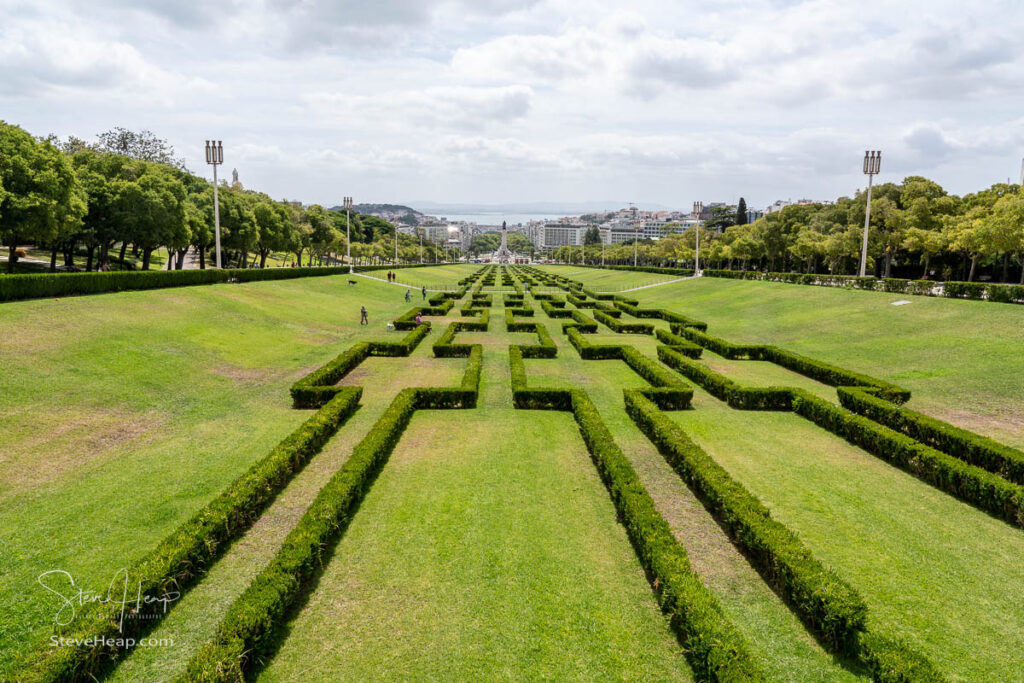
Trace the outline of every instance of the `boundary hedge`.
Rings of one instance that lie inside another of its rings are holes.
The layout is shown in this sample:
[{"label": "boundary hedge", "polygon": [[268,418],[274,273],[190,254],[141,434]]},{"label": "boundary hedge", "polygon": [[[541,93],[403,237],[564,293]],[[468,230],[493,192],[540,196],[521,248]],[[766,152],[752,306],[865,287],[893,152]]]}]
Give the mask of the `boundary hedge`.
[{"label": "boundary hedge", "polygon": [[686,553],[657,509],[629,461],[615,442],[588,395],[582,390],[528,388],[524,364],[518,348],[511,346],[509,350],[514,402],[517,408],[552,409],[572,412],[599,474],[606,487],[657,598],[676,636],[685,647],[685,654],[698,680],[723,681],[762,681],[766,678],[744,639],[715,598],[691,568]]},{"label": "boundary hedge", "polygon": [[223,283],[289,279],[305,277],[339,275],[348,273],[347,267],[305,267],[299,268],[183,270],[179,271],[125,271],[70,273],[53,273],[0,276],[0,302],[59,297]]},{"label": "boundary hedge", "polygon": [[841,405],[850,410],[954,457],[1003,477],[1016,484],[1024,485],[1024,452],[926,415],[892,404],[873,395],[870,391],[856,387],[838,387],[838,394]]}]

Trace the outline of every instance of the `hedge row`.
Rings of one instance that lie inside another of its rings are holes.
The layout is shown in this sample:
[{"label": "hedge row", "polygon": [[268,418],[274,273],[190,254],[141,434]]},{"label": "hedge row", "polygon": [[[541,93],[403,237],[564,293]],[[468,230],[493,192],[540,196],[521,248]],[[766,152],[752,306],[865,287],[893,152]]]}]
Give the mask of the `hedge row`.
[{"label": "hedge row", "polygon": [[953,457],[857,414],[801,390],[793,389],[792,393],[792,409],[798,414],[897,467],[958,498],[1012,524],[1024,527],[1024,488],[997,475]]},{"label": "hedge row", "polygon": [[682,327],[689,327],[704,331],[708,328],[706,323],[674,312],[663,309],[640,309],[636,300],[627,299],[620,297],[616,297],[614,304],[617,308],[637,318],[653,318],[662,319],[672,324],[676,324]]},{"label": "hedge row", "polygon": [[[274,498],[336,432],[355,411],[362,393],[361,387],[339,387],[336,393],[315,413],[219,495],[168,536],[154,549],[127,570],[143,595],[160,595],[169,590],[183,591],[214,562],[223,550],[246,530]],[[48,638],[28,653],[12,679],[22,681],[92,680],[124,651],[98,647],[52,647]],[[71,639],[115,639],[131,637],[148,623],[144,618],[124,620],[122,628],[117,606],[92,602],[80,609],[78,618],[67,627],[57,629],[58,634]]]},{"label": "hedge row", "polygon": [[853,387],[840,387],[838,391],[840,402],[846,408],[943,452],[1003,477],[1016,484],[1024,485],[1024,452],[934,418],[908,409],[878,398],[869,391]]},{"label": "hedge row", "polygon": [[513,403],[516,408],[560,410],[569,410],[571,406],[571,398],[568,390],[546,388],[532,389],[528,387],[521,345],[509,345],[509,356]]},{"label": "hedge row", "polygon": [[484,311],[479,320],[461,321],[452,321],[432,348],[435,357],[466,357],[470,356],[473,348],[480,344],[456,344],[452,342],[459,331],[486,331],[489,326],[490,310],[482,309]]},{"label": "hedge row", "polygon": [[510,325],[508,315],[506,319],[508,332],[532,332],[538,335],[538,343],[531,345],[513,345],[520,351],[521,357],[538,358],[555,358],[557,354],[557,348],[546,327],[541,323],[533,321],[511,321]]},{"label": "hedge row", "polygon": [[220,283],[232,281],[245,282],[264,280],[276,280],[315,276],[337,275],[347,273],[348,269],[341,267],[307,267],[301,268],[177,270],[173,271],[129,271],[31,274],[13,276],[0,276],[0,302],[29,299],[164,288]]},{"label": "hedge row", "polygon": [[285,540],[277,554],[233,603],[218,627],[216,635],[201,648],[189,662],[184,678],[190,681],[242,681],[252,662],[258,660],[273,647],[276,628],[322,567],[322,557],[338,540],[355,514],[361,501],[390,455],[416,409],[471,408],[476,406],[483,351],[478,345],[471,355],[460,386],[453,388],[408,388],[401,391],[366,436],[357,444],[348,460],[322,489]]},{"label": "hedge row", "polygon": [[454,300],[448,299],[441,304],[434,306],[424,306],[414,307],[392,322],[396,330],[408,330],[413,329],[418,326],[415,320],[417,314],[424,316],[445,316],[454,307]]},{"label": "hedge row", "polygon": [[660,604],[678,637],[685,645],[685,654],[699,680],[722,681],[761,681],[765,679],[738,630],[722,610],[713,594],[705,587],[690,566],[685,551],[655,507],[628,460],[617,446],[595,407],[584,391],[563,389],[530,389],[527,385],[524,363],[518,348],[509,347],[514,403],[517,408],[572,410],[585,442],[641,562],[647,572]]},{"label": "hedge row", "polygon": [[741,634],[691,567],[686,553],[657,509],[629,461],[617,445],[585,391],[571,390],[571,409],[597,469],[642,564],[647,571],[662,608],[669,616],[671,625],[685,648],[685,653],[698,680],[727,681],[761,681],[766,679]]},{"label": "hedge row", "polygon": [[981,300],[1008,303],[1024,303],[1024,285],[966,282],[949,282],[941,283],[929,281],[888,278],[880,279],[869,277],[791,273],[765,273],[754,271],[706,270],[702,274],[711,277],[782,282],[797,284],[838,287],[895,293]]},{"label": "hedge row", "polygon": [[599,267],[603,269],[620,270],[661,274],[677,275],[684,277],[688,277],[694,275],[694,270],[689,268],[655,267],[621,265],[607,265]]},{"label": "hedge row", "polygon": [[657,351],[659,358],[667,365],[674,368],[717,398],[727,402],[730,407],[748,410],[791,410],[791,389],[783,387],[748,387],[740,385],[723,375],[667,346],[659,345]]},{"label": "hedge row", "polygon": [[677,352],[694,359],[699,359],[702,354],[703,348],[687,339],[660,328],[657,328],[655,334],[657,339]]},{"label": "hedge row", "polygon": [[562,324],[562,330],[564,334],[568,328],[573,327],[578,328],[580,332],[589,333],[597,333],[597,323],[592,319],[588,317],[579,310],[570,310],[570,316],[573,322],[567,322]]},{"label": "hedge row", "polygon": [[634,391],[626,391],[625,396],[626,410],[639,428],[658,448],[672,467],[690,486],[735,542],[746,552],[769,584],[790,604],[810,629],[836,650],[847,653],[855,651],[857,633],[864,629],[867,607],[862,598],[833,572],[824,568],[789,529],[771,518],[768,509],[689,438],[681,428],[645,397]]},{"label": "hedge row", "polygon": [[290,391],[295,408],[314,408],[325,404],[338,393],[348,388],[337,386],[338,382],[369,356],[408,356],[429,332],[431,327],[423,325],[413,329],[398,342],[360,342],[338,355],[335,359],[313,371],[293,384]]},{"label": "hedge row", "polygon": [[616,333],[625,334],[641,334],[650,335],[654,334],[654,325],[647,323],[625,323],[618,320],[604,312],[599,310],[594,310],[594,318],[608,327]]},{"label": "hedge row", "polygon": [[677,323],[671,323],[672,331],[726,358],[733,359],[765,360],[779,365],[810,378],[832,386],[859,386],[874,388],[877,394],[892,402],[901,403],[908,401],[911,395],[909,391],[892,383],[793,353],[775,346],[759,345],[738,345],[708,334],[700,330]]}]

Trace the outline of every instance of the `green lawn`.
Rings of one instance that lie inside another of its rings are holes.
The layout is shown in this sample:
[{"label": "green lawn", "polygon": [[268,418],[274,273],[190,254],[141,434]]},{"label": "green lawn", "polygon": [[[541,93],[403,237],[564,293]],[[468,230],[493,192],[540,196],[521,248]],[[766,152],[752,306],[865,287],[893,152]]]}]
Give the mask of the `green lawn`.
[{"label": "green lawn", "polygon": [[[444,287],[455,289],[459,280],[472,274],[480,269],[480,264],[455,264],[451,265],[415,267],[411,268],[397,268],[392,271],[397,273],[397,282],[418,288],[425,285],[427,288]],[[365,271],[367,275],[378,277],[384,277],[388,271],[388,267],[383,267],[378,270]]]},{"label": "green lawn", "polygon": [[636,271],[616,270],[579,266],[563,266],[541,265],[536,267],[540,270],[557,274],[581,282],[588,288],[603,292],[613,292],[678,279],[679,276],[666,275]]},{"label": "green lawn", "polygon": [[1006,672],[1024,672],[1024,605],[1014,597],[1024,595],[1024,533],[916,479],[819,428],[795,414],[734,410],[698,389],[693,410],[673,413],[673,417],[709,454],[770,508],[773,517],[791,528],[826,565],[833,567],[864,596],[869,606],[869,627],[907,639],[956,681],[1008,680]]},{"label": "green lawn", "polygon": [[117,569],[137,559],[309,416],[290,407],[289,383],[367,334],[358,324],[358,305],[367,304],[375,334],[385,334],[384,323],[408,308],[397,289],[366,281],[352,289],[342,277],[320,277],[274,282],[209,286],[10,303],[0,306],[4,342],[0,346],[0,451],[0,578],[0,595],[18,595],[18,608],[0,610],[0,667],[49,630],[58,603],[36,583],[39,573],[60,568],[89,586],[106,586]]},{"label": "green lawn", "polygon": [[[484,370],[477,409],[418,412],[304,601],[278,633],[278,651],[253,674],[267,680],[472,679],[688,680],[690,672],[569,414],[512,409],[507,344],[536,342],[533,334],[504,332],[501,296],[496,294],[489,331],[459,333],[457,342],[484,344]],[[144,554],[312,413],[291,408],[288,385],[360,340],[388,337],[384,323],[408,309],[401,288],[362,279],[353,287],[341,276],[137,292],[0,304],[0,423],[0,595],[17,596],[0,615],[0,679],[11,678],[5,667],[50,630],[59,602],[36,582],[41,572],[62,569],[84,587],[103,590],[116,571]],[[735,411],[698,389],[693,408],[672,417],[869,602],[871,628],[906,638],[955,680],[1010,680],[1024,668],[1023,533],[917,480],[790,413]],[[668,308],[709,322],[709,333],[734,341],[771,343],[902,384],[914,392],[911,406],[1020,446],[1024,444],[1024,307],[917,297],[903,307],[886,294],[706,278],[638,290],[642,305]],[[864,672],[827,654],[739,552],[624,412],[621,389],[645,385],[621,360],[582,361],[553,320],[530,302],[558,345],[559,358],[526,360],[530,385],[585,388],[704,581],[773,680],[863,680]],[[446,323],[460,318],[457,305],[409,358],[368,358],[341,382],[364,387],[362,407],[150,634],[175,640],[174,648],[137,648],[112,672],[111,681],[175,679],[251,580],[268,563],[305,509],[402,387],[458,384],[466,359],[435,359],[430,349]],[[835,390],[768,363],[727,360],[705,350],[703,362],[744,384],[801,386],[834,400]],[[458,265],[397,271],[431,286],[453,285],[480,266]],[[642,273],[549,268],[603,291]],[[656,339],[646,335],[617,335],[602,325],[591,343],[628,343],[655,358]],[[358,326],[359,305],[369,308],[371,327]]]},{"label": "green lawn", "polygon": [[[913,391],[910,407],[1021,448],[1024,444],[1024,306],[763,282],[702,278],[638,291],[632,294],[644,307],[664,307],[708,322],[709,333],[737,343],[768,343],[900,384]],[[566,265],[555,271],[566,275],[573,270]],[[892,306],[899,300],[911,301],[908,305]]]}]

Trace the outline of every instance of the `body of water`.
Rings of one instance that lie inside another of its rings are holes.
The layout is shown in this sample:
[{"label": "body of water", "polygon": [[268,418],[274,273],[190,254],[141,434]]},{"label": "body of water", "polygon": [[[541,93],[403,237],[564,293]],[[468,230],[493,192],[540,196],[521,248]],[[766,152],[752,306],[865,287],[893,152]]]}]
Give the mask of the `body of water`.
[{"label": "body of water", "polygon": [[471,222],[483,226],[500,226],[503,220],[511,227],[521,223],[525,224],[532,220],[556,220],[565,216],[567,214],[544,214],[504,213],[494,212],[467,214],[454,214],[436,210],[429,212],[433,215],[442,216],[451,222],[460,221]]}]

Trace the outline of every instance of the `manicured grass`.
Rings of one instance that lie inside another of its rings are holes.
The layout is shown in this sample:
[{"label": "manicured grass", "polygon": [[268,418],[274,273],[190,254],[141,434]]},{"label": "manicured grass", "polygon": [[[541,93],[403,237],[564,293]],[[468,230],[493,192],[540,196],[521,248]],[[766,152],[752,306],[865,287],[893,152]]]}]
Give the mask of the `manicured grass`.
[{"label": "manicured grass", "polygon": [[564,266],[538,265],[539,270],[551,272],[583,283],[586,287],[599,291],[618,291],[676,279],[681,276],[668,275],[635,271],[604,269],[580,266]]},{"label": "manicured grass", "polygon": [[[0,306],[2,333],[0,389],[0,595],[17,595],[16,608],[0,611],[0,678],[10,678],[6,667],[49,630],[60,602],[35,582],[43,570],[66,570],[86,589],[104,590],[118,568],[131,564],[311,414],[291,407],[289,383],[361,340],[388,337],[384,324],[408,309],[401,288],[362,279],[352,288],[342,276],[18,302]],[[457,342],[484,344],[484,371],[476,410],[418,412],[308,594],[277,635],[279,650],[253,674],[269,680],[493,678],[689,679],[689,670],[569,414],[512,410],[507,344],[536,342],[536,334],[504,332],[501,296],[496,294],[489,331],[460,333]],[[903,637],[956,680],[1005,680],[1024,668],[1023,533],[887,465],[793,414],[733,410],[697,389],[694,409],[671,414],[703,447],[869,602],[871,629]],[[1024,307],[916,297],[903,307],[884,294],[706,278],[640,290],[633,295],[644,306],[668,308],[709,322],[709,333],[737,342],[771,343],[907,386],[915,393],[910,406],[1023,446]],[[559,358],[525,361],[530,385],[584,388],[702,577],[772,680],[853,680],[864,673],[831,658],[759,576],[623,411],[622,389],[645,385],[621,360],[582,361],[553,321],[526,297],[558,346]],[[176,640],[173,648],[136,649],[113,674],[114,681],[175,678],[251,580],[266,564],[312,500],[402,387],[458,384],[466,359],[434,359],[430,349],[447,322],[460,318],[457,305],[409,358],[369,358],[341,382],[364,387],[362,407],[150,634]],[[701,361],[744,384],[798,386],[835,401],[835,390],[768,363],[726,360],[706,350]],[[631,344],[653,359],[657,340],[647,335],[615,335],[602,324],[590,343]],[[436,286],[453,285],[478,265],[412,269]],[[552,270],[588,283],[647,274],[566,268]],[[357,325],[362,303],[370,310],[371,327]]]},{"label": "manicured grass", "polygon": [[[781,599],[774,594],[744,557],[729,541],[717,524],[626,414],[622,394],[622,389],[646,386],[646,382],[620,360],[582,361],[560,332],[552,335],[559,348],[559,359],[526,360],[527,377],[531,387],[578,387],[586,389],[616,441],[630,460],[663,516],[668,520],[701,578],[715,593],[723,608],[753,647],[758,659],[775,679],[794,681],[853,680],[860,678],[825,652]],[[587,335],[588,339],[602,338],[603,343],[627,343],[649,338],[641,335],[617,335],[615,339],[599,335]],[[548,320],[547,324],[551,329],[555,322]]]},{"label": "manicured grass", "polygon": [[50,630],[60,600],[37,584],[39,573],[57,569],[69,572],[78,584],[104,590],[117,570],[137,559],[309,416],[290,407],[289,383],[368,333],[358,325],[358,305],[366,301],[375,334],[384,335],[384,322],[407,308],[396,289],[367,281],[357,292],[350,292],[343,277],[320,277],[276,282],[208,286],[9,303],[0,308],[4,327],[0,366],[13,369],[0,374],[0,555],[0,595],[18,595],[18,608],[0,611],[0,672],[22,651]]},{"label": "manicured grass", "polygon": [[689,680],[688,666],[659,609],[570,416],[556,413],[525,413],[509,408],[506,349],[495,343],[485,353],[482,405],[473,411],[418,413],[335,551],[311,598],[289,628],[283,646],[260,676],[260,680],[559,679]]},{"label": "manicured grass", "polygon": [[421,343],[409,358],[368,358],[340,384],[364,387],[360,408],[327,445],[289,484],[252,528],[236,542],[203,578],[155,628],[149,637],[173,640],[174,646],[138,648],[131,652],[110,678],[115,681],[173,680],[184,672],[189,660],[206,640],[212,637],[231,604],[244,590],[255,575],[271,560],[283,541],[321,488],[349,457],[354,446],[365,436],[399,390],[411,384],[438,385],[455,385],[461,378],[465,362],[461,359],[435,359],[430,356],[430,343]]},{"label": "manicured grass", "polygon": [[699,389],[694,400],[695,410],[673,413],[673,417],[709,454],[770,508],[774,518],[790,527],[826,565],[832,566],[863,595],[869,606],[869,627],[907,639],[956,681],[1007,680],[1006,673],[1024,671],[1024,606],[1014,596],[1024,595],[1024,533],[892,467],[793,414],[732,410]]},{"label": "manicured grass", "polygon": [[[663,307],[708,322],[710,333],[736,343],[768,343],[900,384],[913,392],[910,407],[1020,448],[1024,447],[1024,352],[1024,306],[763,282],[703,278],[642,290],[630,294],[645,307]],[[898,300],[911,301],[908,305],[892,306]],[[568,274],[569,266],[555,271]]]},{"label": "manicured grass", "polygon": [[[478,264],[453,264],[451,265],[429,266],[410,268],[396,268],[392,270],[397,274],[397,282],[418,288],[424,286],[431,288],[448,286],[448,288],[455,289],[459,280],[478,271],[482,267]],[[386,266],[379,269],[364,272],[375,277],[384,277],[389,270]]]}]

